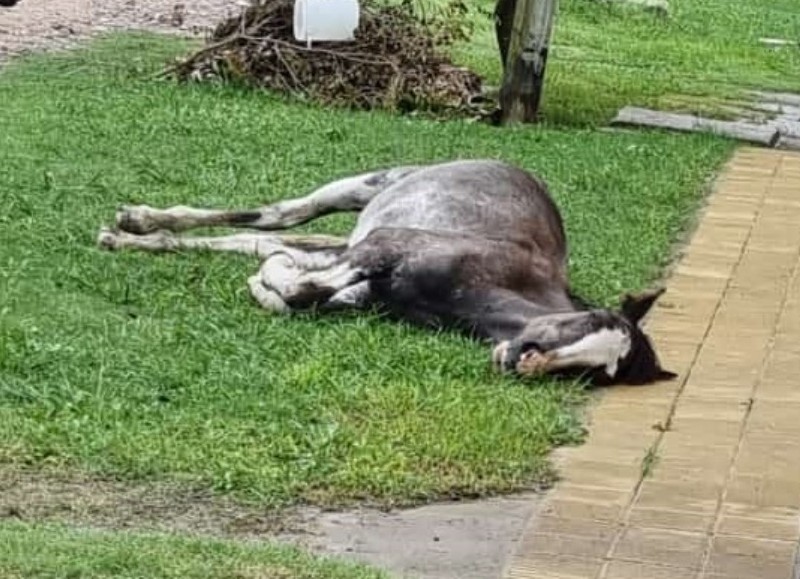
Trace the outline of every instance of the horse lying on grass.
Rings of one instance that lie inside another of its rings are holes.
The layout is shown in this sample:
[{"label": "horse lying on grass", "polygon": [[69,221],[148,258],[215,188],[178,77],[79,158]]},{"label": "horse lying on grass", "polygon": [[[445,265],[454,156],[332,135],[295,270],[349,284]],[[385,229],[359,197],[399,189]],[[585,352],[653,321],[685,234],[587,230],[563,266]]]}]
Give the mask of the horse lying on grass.
[{"label": "horse lying on grass", "polygon": [[[286,200],[254,210],[230,211],[176,207],[161,210],[145,206],[125,206],[118,211],[115,229],[102,229],[97,242],[107,249],[134,248],[152,251],[170,251],[195,248],[245,253],[261,258],[260,272],[249,279],[250,292],[262,307],[279,313],[313,309],[323,312],[345,308],[378,308],[396,318],[429,327],[455,329],[493,345],[493,360],[498,369],[523,375],[547,373],[585,376],[597,384],[645,384],[676,377],[661,367],[652,346],[639,324],[663,291],[625,297],[619,311],[590,307],[570,291],[567,268],[567,243],[561,217],[542,180],[518,168],[493,160],[468,160],[421,166],[406,166],[363,174],[332,182],[301,198]],[[336,211],[360,211],[357,224],[348,239],[318,235],[289,235],[263,232],[286,229]],[[207,226],[228,226],[262,231],[218,237],[179,236],[174,233]]]}]

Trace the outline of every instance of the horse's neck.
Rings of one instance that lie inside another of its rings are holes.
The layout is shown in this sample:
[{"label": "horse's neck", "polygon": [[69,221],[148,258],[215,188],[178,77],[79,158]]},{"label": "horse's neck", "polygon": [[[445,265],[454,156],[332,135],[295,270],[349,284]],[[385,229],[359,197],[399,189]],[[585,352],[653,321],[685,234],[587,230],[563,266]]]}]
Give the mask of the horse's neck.
[{"label": "horse's neck", "polygon": [[470,324],[474,334],[493,343],[497,343],[517,337],[532,319],[558,313],[562,313],[578,310],[566,294],[562,296],[550,295],[542,296],[542,299],[530,299],[509,290],[496,289],[490,290],[475,297],[470,314]]}]

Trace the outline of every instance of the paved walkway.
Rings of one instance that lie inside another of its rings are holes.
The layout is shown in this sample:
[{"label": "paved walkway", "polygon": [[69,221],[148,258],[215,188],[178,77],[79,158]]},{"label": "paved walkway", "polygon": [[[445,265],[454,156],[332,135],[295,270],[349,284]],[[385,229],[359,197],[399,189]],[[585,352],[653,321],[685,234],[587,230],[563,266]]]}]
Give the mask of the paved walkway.
[{"label": "paved walkway", "polygon": [[508,579],[800,579],[800,228],[800,154],[744,148],[737,153],[718,182],[694,237],[674,272],[663,300],[647,323],[667,368],[681,372],[681,380],[652,387],[608,389],[592,413],[591,435],[586,445],[566,451],[561,472],[564,478],[546,500],[541,517],[534,517],[506,574]]}]

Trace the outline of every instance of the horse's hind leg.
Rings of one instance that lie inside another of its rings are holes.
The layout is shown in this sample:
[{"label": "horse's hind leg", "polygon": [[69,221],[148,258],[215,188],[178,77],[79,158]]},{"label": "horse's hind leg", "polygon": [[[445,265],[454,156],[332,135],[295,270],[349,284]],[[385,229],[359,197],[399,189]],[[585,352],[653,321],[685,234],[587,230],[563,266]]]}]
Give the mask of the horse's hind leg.
[{"label": "horse's hind leg", "polygon": [[[280,293],[281,289],[291,297],[293,289],[293,281],[301,280],[319,270],[325,271],[335,265],[346,248],[346,240],[330,236],[314,235],[286,235],[255,233],[245,233],[227,236],[209,237],[179,236],[167,231],[141,235],[103,229],[98,236],[98,245],[110,250],[135,249],[152,252],[162,252],[188,250],[204,250],[240,253],[257,257],[264,262],[259,273],[247,279],[250,293],[263,308],[271,311],[283,313],[296,309],[297,301],[290,307]],[[337,290],[331,290],[331,299],[323,304],[329,309],[359,306],[368,288],[364,286],[335,295]]]},{"label": "horse's hind leg", "polygon": [[303,197],[281,201],[274,204],[250,210],[214,210],[178,206],[167,209],[157,209],[144,205],[123,207],[117,212],[116,221],[118,229],[137,234],[151,233],[159,230],[182,231],[205,226],[223,226],[249,228],[260,230],[274,230],[292,227],[329,213],[345,211],[359,211],[376,195],[393,183],[415,171],[417,167],[408,166],[384,171],[373,172],[332,182]]},{"label": "horse's hind leg", "polygon": [[[166,252],[186,250],[203,250],[240,253],[257,257],[264,260],[277,253],[284,253],[302,261],[307,267],[323,267],[332,263],[347,246],[347,239],[325,235],[290,235],[255,233],[244,233],[226,236],[210,237],[188,236],[175,235],[168,231],[159,231],[149,234],[137,235],[121,231],[102,229],[97,240],[99,246],[109,250],[132,249],[153,252]],[[311,264],[312,257],[317,263]]]}]

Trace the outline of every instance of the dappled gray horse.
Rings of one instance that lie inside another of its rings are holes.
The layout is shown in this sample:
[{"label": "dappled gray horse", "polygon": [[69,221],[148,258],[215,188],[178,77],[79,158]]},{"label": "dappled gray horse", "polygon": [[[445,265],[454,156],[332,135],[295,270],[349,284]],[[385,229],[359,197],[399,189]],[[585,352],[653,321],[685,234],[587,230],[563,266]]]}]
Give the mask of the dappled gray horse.
[{"label": "dappled gray horse", "polygon": [[[489,159],[420,166],[408,166],[368,173],[330,183],[308,195],[249,211],[227,211],[177,207],[161,210],[143,206],[120,208],[114,229],[101,230],[99,244],[109,249],[132,248],[155,251],[170,251],[193,248],[239,252],[257,256],[263,261],[259,273],[248,280],[252,295],[264,308],[280,312],[376,307],[397,318],[425,326],[455,329],[493,344],[493,361],[500,370],[524,374],[583,374],[596,383],[644,384],[675,376],[662,368],[639,323],[662,292],[626,296],[619,311],[591,307],[570,293],[567,271],[567,246],[562,219],[543,182],[521,169]],[[285,229],[336,211],[361,211],[356,226],[347,240],[328,236],[272,234],[265,231]],[[232,226],[263,231],[221,237],[176,236],[175,232],[206,226]]]}]

